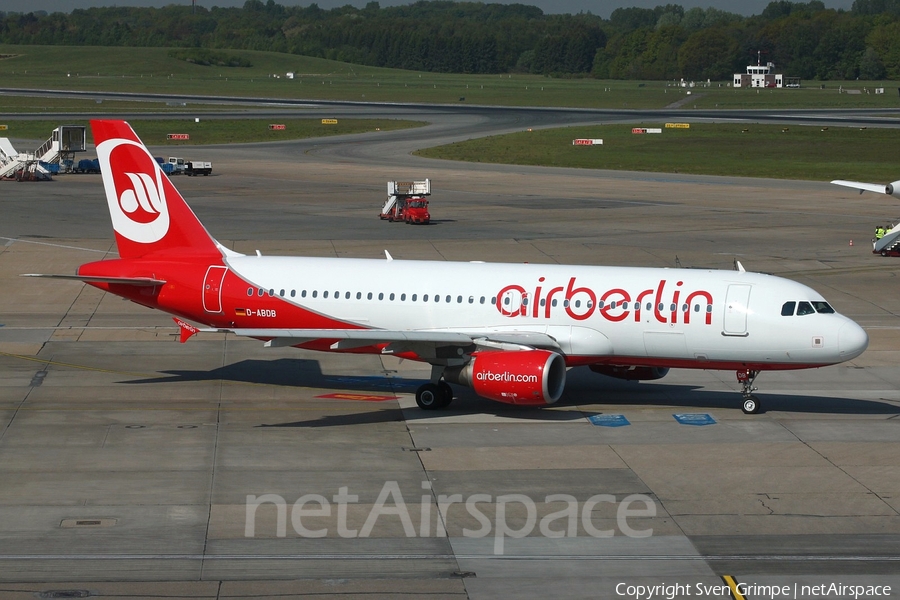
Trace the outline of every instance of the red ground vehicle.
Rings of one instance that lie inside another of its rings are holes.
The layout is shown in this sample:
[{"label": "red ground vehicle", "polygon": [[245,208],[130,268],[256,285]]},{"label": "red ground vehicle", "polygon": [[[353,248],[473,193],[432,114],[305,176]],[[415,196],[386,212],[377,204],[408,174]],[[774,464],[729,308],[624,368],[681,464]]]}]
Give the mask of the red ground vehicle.
[{"label": "red ground vehicle", "polygon": [[379,216],[392,222],[401,221],[410,224],[429,224],[430,216],[428,209],[428,197],[430,193],[430,179],[421,181],[403,182],[394,181],[388,182],[388,197]]}]

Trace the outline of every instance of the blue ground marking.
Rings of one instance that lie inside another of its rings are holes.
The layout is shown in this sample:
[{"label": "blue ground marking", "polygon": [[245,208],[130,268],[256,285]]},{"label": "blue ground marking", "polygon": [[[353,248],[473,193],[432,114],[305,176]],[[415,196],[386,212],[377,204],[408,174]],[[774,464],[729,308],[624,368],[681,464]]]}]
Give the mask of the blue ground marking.
[{"label": "blue ground marking", "polygon": [[706,425],[716,424],[716,421],[709,414],[703,413],[677,413],[672,415],[680,424],[687,425],[701,426]]},{"label": "blue ground marking", "polygon": [[624,415],[614,414],[600,414],[588,417],[588,419],[594,426],[611,427],[621,427],[630,425],[630,423]]}]

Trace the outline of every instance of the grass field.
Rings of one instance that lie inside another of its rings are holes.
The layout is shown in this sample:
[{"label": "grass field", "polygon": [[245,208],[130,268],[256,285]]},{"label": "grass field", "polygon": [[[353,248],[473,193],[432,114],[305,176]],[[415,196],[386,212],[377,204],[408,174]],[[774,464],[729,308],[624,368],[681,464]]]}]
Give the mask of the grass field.
[{"label": "grass field", "polygon": [[[369,67],[296,55],[250,51],[227,51],[248,60],[253,67],[222,67],[202,66],[171,58],[167,48],[124,48],[0,45],[0,54],[13,56],[0,60],[0,83],[1,87],[288,98],[435,103],[598,108],[661,108],[692,96],[683,107],[686,112],[694,108],[841,108],[900,108],[900,97],[894,82],[826,82],[823,90],[820,82],[804,82],[802,89],[760,90],[730,88],[724,83],[713,82],[709,87],[682,88],[659,81],[602,81],[589,78],[560,79],[524,74],[470,75],[427,73]],[[863,93],[857,94],[839,93],[839,88],[859,90],[885,87],[886,94]],[[284,77],[290,71],[298,75],[293,80]],[[47,102],[35,99],[35,107]]]},{"label": "grass field", "polygon": [[[129,48],[0,46],[0,55],[13,55],[0,60],[0,87],[250,97],[530,106],[645,109],[666,107],[680,101],[686,117],[693,109],[810,108],[883,108],[900,110],[900,95],[894,82],[805,82],[801,89],[734,89],[721,82],[687,89],[664,82],[602,81],[591,79],[557,79],[523,74],[471,75],[424,73],[361,66],[307,57],[266,52],[228,51],[252,63],[251,67],[208,67],[175,60],[165,48]],[[694,124],[690,130],[668,130],[661,135],[631,135],[629,124],[527,132],[466,142],[419,152],[424,156],[459,160],[590,168],[825,180],[836,177],[889,182],[898,176],[897,162],[900,140],[891,130],[844,128],[789,127]],[[150,145],[206,144],[269,141],[409,127],[422,124],[402,121],[341,120],[338,125],[323,125],[317,120],[297,119],[285,121],[286,131],[268,131],[268,122],[257,120],[147,120],[132,120],[140,136]],[[186,108],[165,103],[0,96],[0,115],[27,112],[167,112]],[[8,120],[8,137],[44,140],[59,122]],[[603,147],[572,147],[572,138],[604,138]],[[190,142],[166,142],[166,133],[190,133]],[[199,113],[225,109],[224,105],[189,105]],[[284,77],[288,71],[296,73],[295,80]],[[874,94],[875,87],[884,88],[885,94]]]},{"label": "grass field", "polygon": [[[819,180],[846,179],[879,182],[893,181],[899,178],[900,135],[890,129],[722,124],[692,124],[689,129],[664,129],[662,134],[631,134],[632,125],[619,124],[593,127],[576,127],[517,133],[468,141],[419,151],[420,156],[464,161],[602,169]],[[603,138],[603,146],[572,146],[572,140],[578,138]],[[634,127],[661,127],[665,124],[642,124]]]},{"label": "grass field", "polygon": [[[170,105],[163,102],[156,102],[105,100],[51,97],[40,97],[0,95],[0,115],[11,115],[23,113],[75,112],[82,113],[118,113],[127,112],[131,113],[146,112],[162,113],[171,112],[184,112],[186,105]],[[189,110],[199,112],[232,111],[236,110],[235,105],[215,104],[188,104]]]},{"label": "grass field", "polygon": [[[172,146],[259,142],[285,140],[390,130],[421,126],[422,122],[381,119],[340,119],[337,124],[322,124],[320,119],[279,119],[275,122],[286,125],[284,130],[269,130],[268,125],[273,121],[254,119],[201,119],[200,123],[185,119],[129,119],[130,123],[144,143],[155,146],[163,145]],[[0,133],[4,137],[41,140],[48,138],[53,129],[60,125],[59,121],[12,121],[7,124],[10,129]],[[190,135],[190,141],[167,140],[168,133],[186,133]],[[71,120],[65,124],[88,126],[88,122],[81,120]],[[89,127],[87,128],[88,142],[93,143]]]}]

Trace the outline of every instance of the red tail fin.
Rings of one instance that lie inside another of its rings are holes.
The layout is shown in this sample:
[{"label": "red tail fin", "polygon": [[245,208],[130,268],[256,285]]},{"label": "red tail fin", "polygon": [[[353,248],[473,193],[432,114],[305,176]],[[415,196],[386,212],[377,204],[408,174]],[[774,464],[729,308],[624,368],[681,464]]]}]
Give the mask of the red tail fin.
[{"label": "red tail fin", "polygon": [[136,258],[154,254],[221,255],[217,245],[191,210],[127,122],[114,120],[92,120],[91,124],[113,227],[115,232],[119,253],[122,258]]}]

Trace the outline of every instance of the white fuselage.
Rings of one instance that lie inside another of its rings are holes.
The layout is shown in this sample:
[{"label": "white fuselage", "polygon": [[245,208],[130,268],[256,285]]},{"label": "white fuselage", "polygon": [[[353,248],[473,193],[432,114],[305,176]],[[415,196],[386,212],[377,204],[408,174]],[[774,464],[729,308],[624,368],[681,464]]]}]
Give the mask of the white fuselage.
[{"label": "white fuselage", "polygon": [[[854,321],[825,309],[796,315],[800,303],[828,306],[820,294],[802,284],[772,276],[740,271],[387,260],[239,256],[226,259],[230,269],[257,289],[248,291],[248,304],[262,292],[294,306],[352,325],[384,330],[457,331],[473,334],[524,332],[546,334],[555,339],[571,364],[597,357],[611,363],[681,366],[705,366],[709,363],[752,363],[775,369],[834,364],[857,356],[867,347],[867,335]],[[781,315],[786,303],[795,302],[791,315]],[[280,327],[276,313],[269,327]]]}]

